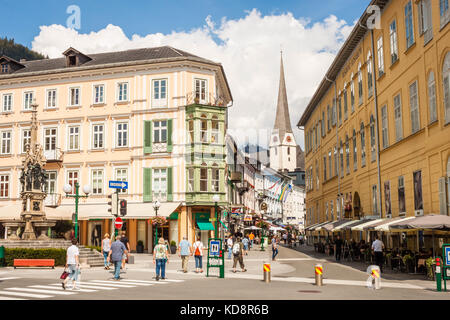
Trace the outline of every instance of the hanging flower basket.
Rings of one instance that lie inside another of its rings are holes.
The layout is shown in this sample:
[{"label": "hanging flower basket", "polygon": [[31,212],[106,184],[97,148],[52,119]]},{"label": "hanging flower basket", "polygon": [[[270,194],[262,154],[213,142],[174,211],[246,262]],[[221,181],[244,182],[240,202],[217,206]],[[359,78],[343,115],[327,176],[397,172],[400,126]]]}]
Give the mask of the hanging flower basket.
[{"label": "hanging flower basket", "polygon": [[149,225],[150,223],[155,226],[156,225],[165,225],[167,223],[167,219],[165,217],[157,216],[156,216],[149,219],[148,221]]}]

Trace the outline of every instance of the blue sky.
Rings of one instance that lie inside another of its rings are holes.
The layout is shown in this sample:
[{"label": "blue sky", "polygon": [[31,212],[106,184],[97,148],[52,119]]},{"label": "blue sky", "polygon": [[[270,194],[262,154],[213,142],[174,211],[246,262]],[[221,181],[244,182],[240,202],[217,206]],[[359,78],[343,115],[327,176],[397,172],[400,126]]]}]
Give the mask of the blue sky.
[{"label": "blue sky", "polygon": [[142,1],[134,0],[123,1],[113,0],[106,1],[94,0],[88,0],[68,1],[64,0],[30,1],[5,0],[0,0],[1,6],[8,9],[8,17],[0,20],[0,35],[13,38],[18,42],[30,47],[32,41],[39,33],[39,26],[44,25],[58,24],[65,25],[68,17],[66,10],[69,5],[75,4],[81,8],[81,26],[80,33],[87,33],[100,30],[110,23],[121,27],[128,37],[134,34],[142,35],[160,32],[166,34],[172,32],[188,31],[203,26],[207,16],[211,15],[212,20],[219,23],[222,17],[229,19],[240,19],[246,15],[245,11],[256,8],[264,15],[278,14],[290,12],[297,18],[302,17],[308,17],[313,22],[321,20],[332,14],[350,23],[359,18],[369,2],[368,0],[323,0],[319,1],[305,0],[283,0],[279,1],[255,0],[177,0]]}]

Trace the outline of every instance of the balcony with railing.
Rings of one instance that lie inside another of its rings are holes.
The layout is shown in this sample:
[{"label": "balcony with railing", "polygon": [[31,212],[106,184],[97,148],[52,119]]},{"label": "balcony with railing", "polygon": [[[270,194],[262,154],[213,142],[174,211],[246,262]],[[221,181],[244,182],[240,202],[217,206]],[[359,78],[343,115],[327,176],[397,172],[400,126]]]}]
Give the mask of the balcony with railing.
[{"label": "balcony with railing", "polygon": [[62,162],[63,160],[63,153],[60,148],[56,148],[52,150],[46,150],[44,151],[44,155],[46,159],[47,162]]},{"label": "balcony with railing", "polygon": [[45,199],[44,200],[44,205],[48,207],[56,207],[60,206],[61,202],[61,194],[53,193],[48,193]]},{"label": "balcony with railing", "polygon": [[224,97],[219,95],[215,95],[211,93],[201,93],[194,91],[195,92],[190,92],[186,94],[186,105],[197,104],[205,105],[218,106],[224,106],[226,101]]}]

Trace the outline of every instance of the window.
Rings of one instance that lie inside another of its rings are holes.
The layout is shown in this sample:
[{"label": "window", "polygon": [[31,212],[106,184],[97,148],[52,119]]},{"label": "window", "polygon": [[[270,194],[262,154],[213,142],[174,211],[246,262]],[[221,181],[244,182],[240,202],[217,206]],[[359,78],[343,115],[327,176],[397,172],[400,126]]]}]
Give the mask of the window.
[{"label": "window", "polygon": [[430,123],[431,123],[437,120],[436,101],[436,88],[435,81],[434,72],[431,71],[428,78],[428,100],[430,116]]},{"label": "window", "polygon": [[362,105],[363,101],[363,78],[361,68],[361,63],[359,63],[358,68],[358,87],[359,101],[359,105]]},{"label": "window", "polygon": [[94,195],[98,195],[103,194],[103,170],[101,169],[97,169],[99,170],[92,170],[92,194]]},{"label": "window", "polygon": [[339,96],[338,100],[338,104],[339,120],[339,126],[342,125],[342,111],[341,96]]},{"label": "window", "polygon": [[153,142],[156,143],[167,143],[167,122],[168,121],[165,120],[161,121],[154,121],[153,124]]},{"label": "window", "polygon": [[331,221],[335,220],[334,219],[333,206],[333,202],[335,201],[331,201],[330,204],[330,211]]},{"label": "window", "polygon": [[211,125],[211,143],[219,143],[219,122],[217,116],[213,116],[212,118]]},{"label": "window", "polygon": [[2,131],[1,134],[1,154],[11,154],[11,131]]},{"label": "window", "polygon": [[167,107],[167,79],[161,79],[159,80],[153,80],[153,92],[152,103],[152,107]]},{"label": "window", "polygon": [[346,173],[349,174],[350,172],[350,156],[349,143],[349,139],[347,134],[346,136],[345,144],[346,154]]},{"label": "window", "polygon": [[368,93],[369,97],[371,97],[373,93],[373,76],[372,63],[371,54],[369,51],[367,58],[367,74],[368,80],[367,78],[368,88]]},{"label": "window", "polygon": [[327,109],[327,129],[329,132],[331,128],[330,126],[331,118],[330,111],[330,107],[328,104]]},{"label": "window", "polygon": [[68,139],[69,137],[68,144],[68,150],[72,151],[75,150],[79,150],[80,132],[80,127],[78,126],[70,126],[68,129]]},{"label": "window", "polygon": [[440,2],[440,27],[443,28],[450,20],[449,0],[439,0]]},{"label": "window", "polygon": [[12,110],[12,94],[5,94],[3,95],[2,112],[11,112]]},{"label": "window", "polygon": [[200,191],[203,192],[207,192],[208,190],[207,185],[208,187],[208,170],[205,163],[203,163],[201,168],[200,169]]},{"label": "window", "polygon": [[80,102],[80,88],[70,88],[69,91],[70,96],[69,97],[69,106],[79,106]]},{"label": "window", "polygon": [[332,170],[332,155],[331,150],[329,150],[328,155],[328,171],[329,177],[327,178],[331,179],[333,177]]},{"label": "window", "polygon": [[396,141],[399,142],[402,138],[403,133],[402,124],[402,115],[401,98],[400,94],[399,94],[394,97],[394,109],[395,129]]},{"label": "window", "polygon": [[338,174],[338,159],[337,146],[335,146],[334,149],[334,176],[337,176]]},{"label": "window", "polygon": [[326,221],[330,220],[328,218],[328,202],[325,202],[325,207]]},{"label": "window", "polygon": [[27,146],[31,144],[31,130],[29,129],[23,129],[22,131],[22,135],[21,139],[22,143],[21,149],[22,153],[26,153],[27,151]]},{"label": "window", "polygon": [[[212,192],[219,192],[219,174],[220,172],[218,168],[212,168],[212,170],[211,189]],[[214,164],[213,167],[215,167],[218,165]]]},{"label": "window", "polygon": [[44,153],[47,159],[54,159],[56,155],[54,151],[56,150],[57,142],[57,128],[45,128],[44,131]]},{"label": "window", "polygon": [[355,110],[355,93],[354,86],[353,75],[352,73],[350,84],[350,93],[351,109],[352,114]]},{"label": "window", "polygon": [[208,142],[207,135],[208,137],[208,127],[206,117],[206,115],[202,115],[201,117],[202,119],[200,120],[201,128],[200,132],[201,136],[201,142],[205,143]]},{"label": "window", "polygon": [[348,118],[348,106],[347,95],[347,91],[345,88],[344,90],[343,96],[344,100],[344,120],[347,120]]},{"label": "window", "polygon": [[[444,62],[443,70],[442,75],[443,73],[444,99],[444,104],[445,122],[446,124],[450,122],[450,53],[449,51],[446,55]],[[448,4],[447,3],[447,8],[448,8]],[[447,10],[448,13],[448,9]]]},{"label": "window", "polygon": [[422,184],[422,179],[421,170],[413,172],[413,176],[414,196],[414,207],[415,215],[422,214],[423,214],[423,205]]},{"label": "window", "polygon": [[340,174],[342,178],[344,175],[344,150],[342,140],[340,142]]},{"label": "window", "polygon": [[396,20],[395,20],[391,22],[390,27],[390,40],[391,60],[391,64],[394,64],[398,59],[398,49],[397,30],[397,25]]},{"label": "window", "polygon": [[31,105],[33,102],[34,95],[33,92],[25,92],[24,95],[24,104],[23,109],[26,110],[31,110]]},{"label": "window", "polygon": [[327,178],[327,159],[326,154],[323,158],[323,181],[325,182]]},{"label": "window", "polygon": [[376,151],[375,144],[375,123],[373,115],[371,115],[370,118],[370,137],[371,155],[371,160],[372,162],[376,160],[376,154],[375,149]]},{"label": "window", "polygon": [[[46,186],[45,184],[46,192],[50,194],[54,194],[57,193],[57,187],[56,189],[57,183],[57,172],[55,171],[52,171],[48,172],[48,178]],[[52,201],[51,197],[48,201]]]},{"label": "window", "polygon": [[410,0],[406,5],[404,10],[405,12],[405,25],[406,39],[407,49],[409,49],[414,43],[414,35],[413,22],[412,3]]},{"label": "window", "polygon": [[333,99],[332,112],[332,126],[335,126],[336,124],[337,117],[336,116],[336,99]]},{"label": "window", "polygon": [[382,126],[382,138],[383,148],[387,148],[389,145],[388,125],[388,118],[387,107],[386,105],[381,108]]},{"label": "window", "polygon": [[321,133],[322,137],[325,137],[325,113],[326,112],[322,111],[321,129]]},{"label": "window", "polygon": [[47,95],[46,108],[55,108],[56,106],[56,100],[57,90],[55,89],[49,89],[51,90],[47,90]]},{"label": "window", "polygon": [[365,130],[364,123],[361,123],[360,128],[361,146],[361,167],[364,167],[366,163],[365,146]]},{"label": "window", "polygon": [[378,56],[377,54],[378,60],[378,72],[380,78],[384,73],[384,62],[383,43],[383,39],[381,36],[377,41],[377,50]]},{"label": "window", "polygon": [[188,125],[188,129],[189,133],[188,137],[190,138],[190,141],[187,142],[194,143],[194,120],[189,120]]},{"label": "window", "polygon": [[419,110],[418,101],[418,94],[417,81],[416,81],[411,84],[409,88],[410,98],[410,105],[411,125],[412,133],[413,133],[417,132],[420,128]]},{"label": "window", "polygon": [[431,4],[431,0],[423,0],[418,3],[419,19],[419,33],[420,35],[424,35],[424,44],[427,44],[432,38],[433,37],[432,32],[432,17]]},{"label": "window", "polygon": [[102,124],[95,124],[92,126],[93,134],[93,141],[92,148],[95,149],[103,149],[104,147],[104,125]]},{"label": "window", "polygon": [[[124,122],[121,122],[116,124],[117,128],[116,134],[117,132],[116,142],[116,146],[119,147],[124,147],[128,146],[128,123]],[[155,128],[156,130],[156,126],[155,124]]]},{"label": "window", "polygon": [[188,192],[194,192],[194,175],[195,169],[193,168],[189,168],[188,171]]},{"label": "window", "polygon": [[2,64],[1,67],[1,72],[4,73],[8,73],[9,67],[9,65],[7,64]]},{"label": "window", "polygon": [[104,85],[95,85],[94,88],[94,104],[103,104],[104,102],[104,94],[105,90]]},{"label": "window", "polygon": [[357,169],[357,147],[356,132],[354,128],[353,131],[353,139],[352,137],[353,143],[353,157],[354,171],[358,170]]},{"label": "window", "polygon": [[201,79],[195,79],[195,98],[198,99],[198,102],[203,104],[207,103],[207,80]]},{"label": "window", "polygon": [[404,184],[404,180],[403,176],[400,176],[398,179],[398,192],[399,210],[399,214],[405,214],[406,212],[405,193]]},{"label": "window", "polygon": [[319,172],[319,162],[317,159],[315,163],[316,167],[316,190],[319,190],[320,181]]},{"label": "window", "polygon": [[69,183],[72,187],[72,191],[71,194],[75,194],[75,184],[78,183],[79,185],[79,171],[70,170],[72,171],[68,171],[67,176],[68,185]]},{"label": "window", "polygon": [[[117,181],[121,181],[125,182],[128,181],[128,170],[125,168],[116,168],[115,171],[115,180]],[[126,189],[119,189],[119,193],[127,193],[128,190]]]},{"label": "window", "polygon": [[0,198],[9,198],[10,193],[9,192],[10,188],[9,187],[9,175],[2,174],[1,176],[0,174]]},{"label": "window", "polygon": [[378,208],[377,191],[377,185],[373,185],[372,188],[372,198],[373,204],[372,202],[373,208],[373,214],[378,214]]},{"label": "window", "polygon": [[117,84],[117,102],[123,102],[128,101],[128,83],[126,82],[122,82]]}]

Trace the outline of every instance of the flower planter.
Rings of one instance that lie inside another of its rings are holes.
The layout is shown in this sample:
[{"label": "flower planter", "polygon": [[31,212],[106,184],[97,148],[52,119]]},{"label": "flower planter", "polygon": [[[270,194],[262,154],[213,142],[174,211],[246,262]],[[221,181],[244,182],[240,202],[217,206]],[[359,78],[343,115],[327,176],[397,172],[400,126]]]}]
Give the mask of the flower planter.
[{"label": "flower planter", "polygon": [[177,248],[177,246],[170,246],[171,255],[172,254],[176,254]]}]

